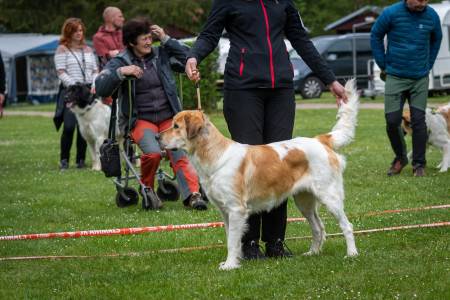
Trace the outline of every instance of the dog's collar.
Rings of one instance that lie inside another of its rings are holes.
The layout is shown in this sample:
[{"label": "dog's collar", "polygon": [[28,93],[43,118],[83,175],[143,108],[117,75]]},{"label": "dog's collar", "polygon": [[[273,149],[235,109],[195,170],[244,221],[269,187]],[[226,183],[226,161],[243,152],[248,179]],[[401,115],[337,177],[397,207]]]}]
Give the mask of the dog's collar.
[{"label": "dog's collar", "polygon": [[88,105],[85,111],[84,112],[79,114],[81,116],[82,116],[89,112],[94,106],[98,101],[97,99],[92,99],[94,100],[90,103]]}]

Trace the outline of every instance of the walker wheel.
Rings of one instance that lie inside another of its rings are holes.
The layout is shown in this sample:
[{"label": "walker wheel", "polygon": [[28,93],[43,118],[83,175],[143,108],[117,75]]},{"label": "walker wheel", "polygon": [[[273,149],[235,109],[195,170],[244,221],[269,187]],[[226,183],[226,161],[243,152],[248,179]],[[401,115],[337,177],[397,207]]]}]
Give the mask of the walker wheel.
[{"label": "walker wheel", "polygon": [[121,192],[119,190],[116,194],[116,203],[118,207],[126,207],[128,206],[137,204],[138,200],[138,194],[135,189],[129,187],[125,187]]},{"label": "walker wheel", "polygon": [[164,180],[160,182],[157,191],[157,196],[163,201],[177,201],[179,198],[180,194],[176,183],[172,181],[168,180]]}]

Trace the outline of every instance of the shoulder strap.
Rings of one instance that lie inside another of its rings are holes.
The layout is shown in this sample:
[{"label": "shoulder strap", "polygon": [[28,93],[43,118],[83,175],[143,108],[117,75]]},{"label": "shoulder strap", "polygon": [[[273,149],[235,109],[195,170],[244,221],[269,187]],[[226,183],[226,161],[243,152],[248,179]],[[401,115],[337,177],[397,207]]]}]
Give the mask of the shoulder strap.
[{"label": "shoulder strap", "polygon": [[68,46],[67,48],[76,60],[79,66],[83,76],[84,84],[86,81],[85,69],[84,71],[85,67],[86,68],[84,56],[84,52],[82,48],[81,52],[82,50],[82,59],[84,67],[84,68],[82,67],[80,62],[78,58]]}]

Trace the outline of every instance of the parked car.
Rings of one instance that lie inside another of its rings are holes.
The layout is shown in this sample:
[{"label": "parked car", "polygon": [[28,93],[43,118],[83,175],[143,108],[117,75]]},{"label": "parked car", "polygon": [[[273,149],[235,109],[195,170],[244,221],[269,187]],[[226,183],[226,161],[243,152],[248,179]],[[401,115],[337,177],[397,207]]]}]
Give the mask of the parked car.
[{"label": "parked car", "polygon": [[[353,76],[353,38],[355,39],[357,66],[357,85],[359,89],[367,88],[369,79],[368,72],[368,64],[373,58],[370,43],[370,33],[355,33],[357,34],[332,35],[320,36],[312,38],[312,41],[319,52],[333,71],[339,81],[343,82]],[[294,67],[294,89],[301,94],[304,99],[319,98],[326,87],[322,81],[318,77],[306,64],[297,53],[294,49],[289,51],[291,61]]]}]

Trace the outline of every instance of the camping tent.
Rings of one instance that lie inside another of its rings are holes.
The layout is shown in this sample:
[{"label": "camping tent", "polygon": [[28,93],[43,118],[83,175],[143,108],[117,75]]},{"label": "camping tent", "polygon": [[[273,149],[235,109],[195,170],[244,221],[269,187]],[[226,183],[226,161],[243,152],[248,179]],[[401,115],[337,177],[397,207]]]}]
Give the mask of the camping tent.
[{"label": "camping tent", "polygon": [[5,64],[6,84],[7,85],[6,92],[8,96],[8,102],[12,103],[25,100],[38,101],[43,102],[52,100],[57,93],[59,82],[56,73],[53,60],[53,56],[58,45],[59,39],[59,35],[47,35],[28,33],[26,34],[0,34],[0,50]]}]

